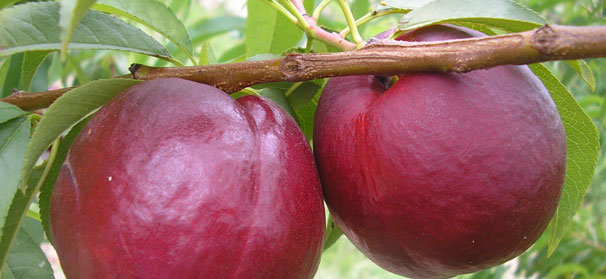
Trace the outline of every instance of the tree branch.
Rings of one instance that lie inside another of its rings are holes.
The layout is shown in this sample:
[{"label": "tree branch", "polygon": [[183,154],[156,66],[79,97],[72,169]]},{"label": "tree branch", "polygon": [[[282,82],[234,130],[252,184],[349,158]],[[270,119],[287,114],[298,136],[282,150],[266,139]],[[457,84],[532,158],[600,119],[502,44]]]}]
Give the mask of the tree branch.
[{"label": "tree branch", "polygon": [[[290,54],[281,59],[190,67],[155,68],[136,64],[130,69],[135,79],[147,80],[168,77],[176,77],[213,85],[229,93],[235,92],[255,84],[279,81],[301,81],[336,76],[372,74],[377,75],[393,75],[410,72],[462,72],[508,64],[528,64],[546,61],[606,57],[606,26],[590,27],[553,26],[547,25],[534,30],[497,36],[444,41],[416,43],[396,41],[376,41],[359,50],[335,53],[317,54]],[[27,110],[33,110],[45,107],[69,89],[61,89],[38,93],[19,92],[1,100],[13,104]]]}]

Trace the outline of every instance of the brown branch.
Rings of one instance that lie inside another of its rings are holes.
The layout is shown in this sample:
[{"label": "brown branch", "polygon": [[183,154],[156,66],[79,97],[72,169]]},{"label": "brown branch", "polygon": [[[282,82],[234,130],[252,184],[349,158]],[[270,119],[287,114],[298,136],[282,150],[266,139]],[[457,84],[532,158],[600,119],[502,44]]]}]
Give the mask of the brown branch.
[{"label": "brown branch", "polygon": [[508,64],[518,65],[557,60],[566,60],[601,57],[606,57],[606,27],[586,27],[552,26],[547,25],[531,31],[496,36],[436,42],[416,43],[397,41],[379,41],[357,51],[328,54],[292,55],[287,56],[282,63],[282,71],[287,81],[298,81],[335,76],[368,74],[383,75],[392,75],[409,72],[467,72],[473,70]]},{"label": "brown branch", "polygon": [[[136,64],[131,70],[135,79],[147,80],[168,77],[176,77],[213,85],[229,93],[234,92],[255,84],[279,81],[301,81],[336,76],[369,74],[380,75],[392,75],[410,72],[462,72],[508,64],[528,64],[546,61],[606,57],[606,26],[594,27],[545,26],[531,31],[487,37],[435,42],[418,43],[385,41],[375,42],[360,50],[336,53],[316,54],[290,54],[281,59],[194,67],[155,68]],[[61,89],[39,93],[17,93],[1,100],[29,110],[37,109],[46,106],[67,90]]]}]

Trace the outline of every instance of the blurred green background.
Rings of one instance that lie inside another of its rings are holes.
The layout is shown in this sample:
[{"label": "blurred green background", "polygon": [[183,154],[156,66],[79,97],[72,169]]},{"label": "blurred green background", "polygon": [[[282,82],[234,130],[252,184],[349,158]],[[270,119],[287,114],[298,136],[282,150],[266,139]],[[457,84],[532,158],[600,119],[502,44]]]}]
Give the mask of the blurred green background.
[{"label": "blurred green background", "polygon": [[[598,165],[588,195],[556,251],[550,258],[546,257],[547,237],[543,237],[523,255],[503,265],[478,273],[459,276],[458,278],[606,278],[606,224],[604,218],[606,214],[606,151],[601,147]],[[186,25],[197,52],[203,52],[215,62],[239,61],[244,59],[245,48],[243,39],[246,11],[245,0],[210,1],[206,0],[164,0]],[[143,63],[149,65],[166,66],[166,62],[141,55],[106,51],[72,51],[65,62],[61,62],[56,54],[49,56],[34,77],[33,91],[44,91],[51,87],[64,87],[92,80],[126,74],[130,63]],[[596,79],[596,87],[593,91],[565,62],[551,62],[546,65],[562,80],[595,123],[600,133],[602,146],[606,145],[606,59],[586,60]],[[336,243],[324,253],[316,279],[366,279],[403,278],[384,271],[358,252],[345,237],[341,237]],[[579,25],[606,25],[606,0],[520,0],[519,2],[540,13],[554,24]],[[22,55],[15,55],[10,58],[0,58],[0,80],[7,80],[1,89],[1,96],[6,96],[19,84],[18,75],[12,76],[21,65]],[[372,22],[360,29],[365,39],[395,26],[401,16],[391,15]],[[336,3],[332,3],[323,13],[321,24],[329,29],[342,30],[346,25]],[[377,0],[350,0],[355,17],[360,17],[379,4]],[[43,244],[44,240],[39,223],[32,220],[26,220],[25,228]],[[177,49],[158,36],[159,41],[169,46],[169,50],[184,62]]]}]

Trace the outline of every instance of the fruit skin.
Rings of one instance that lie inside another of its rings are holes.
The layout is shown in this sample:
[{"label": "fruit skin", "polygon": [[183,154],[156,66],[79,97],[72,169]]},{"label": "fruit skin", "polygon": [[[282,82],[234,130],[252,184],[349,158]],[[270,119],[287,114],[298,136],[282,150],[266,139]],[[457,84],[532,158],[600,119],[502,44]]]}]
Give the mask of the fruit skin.
[{"label": "fruit skin", "polygon": [[63,268],[68,278],[312,278],[317,268],[322,248],[325,223],[321,189],[310,146],[292,118],[274,103],[260,97],[248,96],[236,100],[214,87],[178,79],[160,79],[146,82],[133,86],[112,100],[93,117],[72,145],[53,192],[50,211],[52,236]]},{"label": "fruit skin", "polygon": [[[443,278],[488,268],[502,263],[522,253],[541,235],[556,210],[565,176],[566,154],[566,137],[557,110],[546,89],[526,66],[500,66],[485,70],[478,70],[463,74],[419,73],[401,75],[399,80],[387,90],[371,76],[356,76],[332,78],[326,85],[317,107],[313,143],[326,203],[337,224],[358,249],[380,266],[391,272],[415,278]],[[432,26],[404,34],[403,39],[414,41],[431,41],[468,37],[476,33],[448,26]]]}]

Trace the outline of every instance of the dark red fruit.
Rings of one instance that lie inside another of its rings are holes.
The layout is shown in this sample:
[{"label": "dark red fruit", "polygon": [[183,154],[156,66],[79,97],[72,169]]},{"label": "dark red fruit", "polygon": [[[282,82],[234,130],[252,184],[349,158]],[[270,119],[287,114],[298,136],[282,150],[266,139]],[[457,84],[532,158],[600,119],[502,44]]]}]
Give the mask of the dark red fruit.
[{"label": "dark red fruit", "polygon": [[132,87],[115,98],[98,112],[82,131],[72,146],[58,178],[51,201],[51,223],[53,240],[67,278],[123,278],[312,278],[317,268],[322,248],[325,221],[321,189],[310,146],[292,118],[275,104],[262,98],[249,96],[235,100],[223,92],[213,87],[179,79],[162,79],[142,83]]},{"label": "dark red fruit", "polygon": [[[541,235],[556,210],[565,176],[566,140],[562,124],[554,103],[540,80],[525,66],[502,66],[484,70],[478,70],[463,74],[418,73],[402,75],[397,83],[387,90],[371,76],[357,76],[333,78],[328,82],[317,107],[314,136],[314,148],[327,204],[337,223],[352,242],[375,263],[391,272],[417,278],[441,278],[473,272],[500,264],[521,254]],[[474,34],[464,29],[445,26],[432,26],[405,34],[403,39],[414,41],[442,40],[468,37]]]}]

